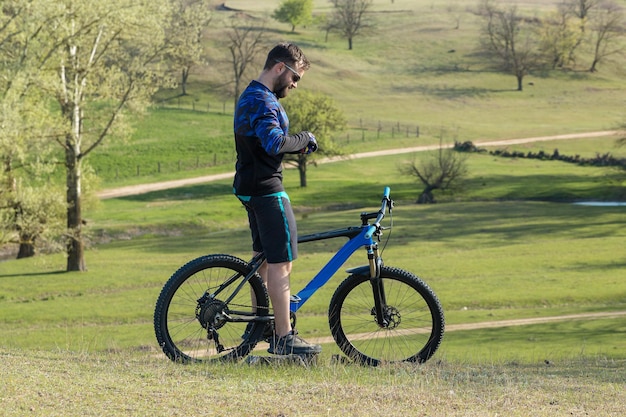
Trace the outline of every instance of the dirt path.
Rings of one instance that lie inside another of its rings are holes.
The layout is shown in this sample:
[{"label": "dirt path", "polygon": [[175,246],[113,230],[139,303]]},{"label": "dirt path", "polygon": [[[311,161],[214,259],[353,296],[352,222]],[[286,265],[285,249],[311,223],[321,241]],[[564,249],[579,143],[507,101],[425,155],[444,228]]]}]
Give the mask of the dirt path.
[{"label": "dirt path", "polygon": [[[626,316],[626,311],[618,311],[616,312],[609,312],[587,313],[546,317],[493,321],[473,323],[456,324],[447,324],[445,328],[445,333],[464,330],[473,330],[491,328],[499,328],[537,324],[571,320],[611,319]],[[307,338],[308,342],[316,344],[330,344],[335,342],[332,336],[316,338]],[[258,351],[264,351],[267,347],[267,343],[261,343],[253,350]],[[371,334],[356,335],[352,334],[350,338],[366,338],[371,337]],[[412,334],[416,333],[415,330],[407,329],[409,330],[397,332],[397,336],[403,333]]]},{"label": "dirt path", "polygon": [[[472,330],[492,328],[498,328],[538,324],[571,320],[613,319],[615,318],[626,317],[626,311],[618,311],[614,312],[609,312],[587,313],[576,314],[546,317],[492,321],[474,323],[452,324],[446,324],[445,333],[466,330]],[[313,339],[306,339],[311,343],[322,344],[333,343],[333,337],[324,337]],[[351,335],[354,337],[358,337],[358,335]]]},{"label": "dirt path", "polygon": [[[233,178],[235,172],[228,172],[219,174],[147,184],[136,185],[104,190],[97,194],[102,199],[121,197],[142,194],[149,192],[158,191],[196,184],[200,184],[225,179]],[[618,131],[599,131],[595,132],[526,138],[489,141],[478,141],[474,144],[479,147],[502,146],[535,142],[573,139],[582,138],[592,138],[616,135]],[[348,156],[337,157],[333,158],[321,158],[317,163],[329,163],[336,162],[348,159],[356,159],[426,151],[438,149],[440,145],[423,146],[359,153]],[[444,145],[444,147],[450,147],[453,145]]]}]

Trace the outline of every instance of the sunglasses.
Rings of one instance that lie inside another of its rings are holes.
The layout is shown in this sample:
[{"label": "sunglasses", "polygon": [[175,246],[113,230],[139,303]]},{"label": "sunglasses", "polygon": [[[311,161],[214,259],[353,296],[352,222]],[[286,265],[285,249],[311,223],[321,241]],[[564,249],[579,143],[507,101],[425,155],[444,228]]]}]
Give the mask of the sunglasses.
[{"label": "sunglasses", "polygon": [[293,75],[292,79],[294,83],[296,83],[300,81],[301,77],[299,73],[294,69],[288,65],[284,62],[283,61],[275,60],[275,62],[280,63],[281,63],[293,73]]}]

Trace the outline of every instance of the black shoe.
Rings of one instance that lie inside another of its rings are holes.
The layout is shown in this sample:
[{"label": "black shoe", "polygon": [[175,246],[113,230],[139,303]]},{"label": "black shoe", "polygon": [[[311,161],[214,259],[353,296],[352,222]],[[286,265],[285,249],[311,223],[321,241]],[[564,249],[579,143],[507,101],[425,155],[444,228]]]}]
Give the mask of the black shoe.
[{"label": "black shoe", "polygon": [[320,353],[322,349],[321,345],[316,345],[308,343],[298,336],[296,332],[292,331],[285,336],[278,338],[275,337],[270,340],[270,345],[268,349],[268,353],[279,355],[312,355]]}]

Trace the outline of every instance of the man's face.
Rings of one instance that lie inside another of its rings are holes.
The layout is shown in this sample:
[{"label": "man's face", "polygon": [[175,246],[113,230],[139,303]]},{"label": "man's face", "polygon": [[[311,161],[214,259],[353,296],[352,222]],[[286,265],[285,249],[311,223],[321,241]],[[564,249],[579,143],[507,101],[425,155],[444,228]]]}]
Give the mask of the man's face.
[{"label": "man's face", "polygon": [[304,70],[297,70],[290,66],[284,63],[280,62],[279,65],[282,65],[282,71],[276,81],[275,85],[274,92],[278,98],[283,98],[287,96],[289,90],[293,88],[297,88],[297,84],[300,80],[304,73]]}]

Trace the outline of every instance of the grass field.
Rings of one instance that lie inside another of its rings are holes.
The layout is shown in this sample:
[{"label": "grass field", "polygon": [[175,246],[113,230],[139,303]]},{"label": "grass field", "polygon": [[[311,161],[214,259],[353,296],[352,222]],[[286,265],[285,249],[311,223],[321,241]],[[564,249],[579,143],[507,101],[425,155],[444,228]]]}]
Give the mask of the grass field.
[{"label": "grass field", "polygon": [[181,416],[340,416],[489,416],[502,415],[518,417],[535,416],[621,416],[625,412],[626,397],[623,378],[623,362],[599,359],[587,359],[527,365],[511,363],[504,365],[487,362],[450,363],[446,361],[428,363],[419,367],[401,365],[389,368],[365,368],[333,364],[325,361],[316,367],[306,369],[294,366],[265,367],[233,366],[181,366],[150,357],[133,355],[79,353],[62,351],[39,351],[29,352],[0,350],[3,366],[0,370],[4,415],[55,416]]},{"label": "grass field", "polygon": [[[376,207],[383,185],[390,185],[397,204],[394,214],[394,233],[385,257],[388,264],[408,269],[423,277],[441,298],[450,324],[624,309],[626,289],[620,277],[624,269],[623,244],[625,235],[623,207],[591,207],[540,201],[553,187],[582,198],[595,198],[594,192],[610,182],[604,169],[541,162],[543,172],[537,173],[536,161],[515,161],[516,166],[527,164],[527,175],[517,174],[516,179],[496,181],[496,172],[510,172],[510,165],[477,154],[471,157],[472,166],[479,164],[488,175],[479,172],[469,183],[482,185],[480,190],[443,197],[443,204],[423,207],[413,204],[417,191],[411,180],[399,178],[394,168],[404,156],[387,157],[368,167],[369,181],[356,175],[363,162],[352,161],[321,165],[310,173],[313,180],[307,189],[296,188],[296,171],[287,172],[286,182],[296,209],[301,233],[316,232],[358,223],[358,212]],[[169,275],[186,261],[206,253],[224,252],[247,258],[249,240],[244,211],[230,193],[229,180],[103,201],[100,208],[87,216],[95,246],[87,255],[88,272],[83,274],[62,274],[62,255],[42,256],[26,260],[3,262],[0,291],[4,321],[2,325],[9,345],[27,348],[101,349],[154,346],[150,319],[157,294]],[[342,241],[331,244],[315,243],[303,245],[293,278],[295,289],[303,285]],[[302,331],[307,336],[328,336],[328,327],[324,316],[333,287],[329,286],[316,295],[302,311]],[[488,342],[472,345],[477,355],[517,356],[519,360],[535,360],[535,351],[499,349]],[[593,353],[620,357],[622,345],[615,332],[615,347],[606,348],[604,342],[593,344]],[[586,337],[572,340],[565,356],[574,355],[589,344]],[[464,359],[466,351],[461,344],[445,354],[452,358]],[[589,340],[603,340],[615,331],[612,327]],[[511,183],[516,185],[520,199],[511,200]],[[512,332],[511,337],[518,342],[521,334]],[[355,266],[365,262],[357,255]],[[569,175],[558,173],[562,167]],[[545,177],[554,181],[547,186]]]},{"label": "grass field", "polygon": [[[626,201],[626,187],[623,171],[555,162],[500,158],[474,153],[467,159],[470,175],[461,192],[437,194],[440,204],[423,206],[413,204],[421,188],[412,179],[399,174],[399,166],[428,154],[418,153],[336,162],[308,168],[309,186],[300,189],[296,170],[286,170],[285,183],[297,213],[299,232],[306,233],[358,224],[358,213],[378,207],[383,186],[390,185],[395,203],[393,233],[384,254],[386,264],[408,269],[423,278],[441,298],[448,327],[475,324],[475,330],[450,330],[433,359],[421,366],[399,364],[373,369],[335,362],[339,349],[327,342],[316,366],[176,365],[167,360],[157,347],[151,322],[155,301],[165,281],[184,262],[207,253],[223,252],[248,258],[249,236],[244,211],[231,193],[230,180],[101,201],[85,213],[90,240],[86,261],[89,272],[65,273],[62,253],[0,262],[0,359],[0,403],[5,416],[164,416],[187,415],[216,416],[353,416],[412,415],[435,416],[621,416],[626,414],[626,322],[623,317],[561,320],[515,327],[480,328],[482,322],[604,312],[626,311],[626,219],[624,207],[590,207],[570,204],[575,201]],[[348,153],[437,143],[443,129],[447,141],[515,138],[611,129],[624,120],[626,77],[624,57],[616,56],[593,75],[581,70],[530,75],[524,92],[514,92],[514,77],[486,71],[473,57],[478,24],[463,2],[414,0],[373,1],[379,26],[375,36],[356,38],[354,51],[347,51],[345,40],[331,36],[327,43],[316,28],[300,28],[294,35],[273,21],[268,43],[286,38],[300,42],[315,65],[299,87],[330,93],[350,120],[350,130],[337,139]],[[104,188],[233,171],[231,99],[210,87],[221,72],[219,50],[211,44],[213,66],[197,69],[189,95],[177,101],[175,91],[160,92],[168,100],[153,109],[127,144],[111,143],[90,157]],[[344,275],[340,273],[298,313],[299,330],[306,339],[329,337],[326,313],[330,296]],[[609,152],[626,157],[626,147],[617,148],[613,137],[514,145],[509,150],[541,150],[586,156]],[[298,290],[339,246],[339,242],[302,244],[291,281]],[[228,6],[263,15],[279,1],[227,1]],[[528,12],[544,11],[557,1],[519,1]],[[330,2],[315,0],[316,12],[329,11]],[[363,264],[366,257],[358,252],[346,267]],[[420,138],[399,133],[420,125]],[[453,29],[455,15],[460,16],[460,29]]]}]

